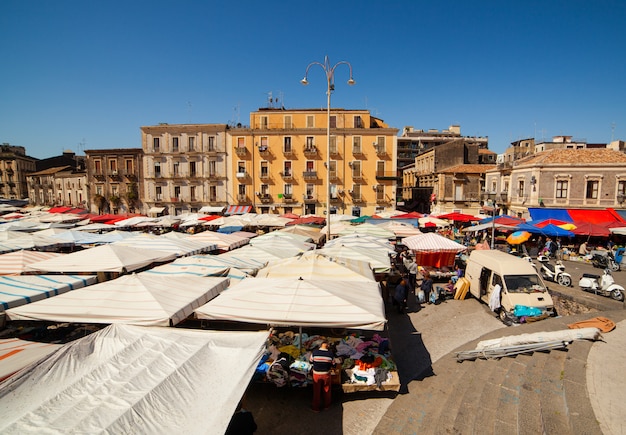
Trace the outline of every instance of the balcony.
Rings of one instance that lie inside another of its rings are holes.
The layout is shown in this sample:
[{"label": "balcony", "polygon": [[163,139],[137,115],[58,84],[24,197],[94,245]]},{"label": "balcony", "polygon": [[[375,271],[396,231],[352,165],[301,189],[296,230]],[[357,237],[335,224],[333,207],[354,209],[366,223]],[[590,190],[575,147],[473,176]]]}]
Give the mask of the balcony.
[{"label": "balcony", "polygon": [[352,151],[353,153],[353,155],[362,155],[363,153],[362,147],[360,146],[354,146]]},{"label": "balcony", "polygon": [[99,172],[95,173],[94,174],[94,178],[95,178],[99,181],[103,181],[107,178],[106,177],[103,173]]},{"label": "balcony", "polygon": [[293,198],[293,194],[289,193],[290,194],[283,194],[283,202],[287,203],[291,203],[295,202],[295,199]]},{"label": "balcony", "polygon": [[331,180],[337,180],[339,179],[337,171],[330,171],[330,172],[329,176]]},{"label": "balcony", "polygon": [[389,171],[377,171],[376,174],[376,179],[379,180],[402,180],[402,176],[399,176],[397,172]]},{"label": "balcony", "polygon": [[335,156],[339,155],[339,151],[336,145],[332,146],[332,144],[329,151],[330,155]]},{"label": "balcony", "polygon": [[295,155],[295,153],[292,147],[285,147],[283,150],[283,154],[286,156],[291,156]]},{"label": "balcony", "polygon": [[268,203],[272,202],[272,197],[270,194],[266,193],[262,193],[258,195],[259,198],[262,203]]},{"label": "balcony", "polygon": [[121,177],[117,170],[113,171],[111,171],[108,175],[110,179],[114,181],[118,181],[121,180]]},{"label": "balcony", "polygon": [[245,194],[238,194],[237,197],[237,201],[240,203],[245,203],[249,202],[249,199],[247,195]]},{"label": "balcony", "polygon": [[353,171],[352,174],[353,181],[354,180],[363,180],[363,174],[361,172],[357,172]]},{"label": "balcony", "polygon": [[264,180],[268,180],[270,177],[269,172],[262,172],[259,176],[260,179]]},{"label": "balcony", "polygon": [[247,177],[247,173],[245,171],[243,172],[237,172],[236,174],[236,178],[240,179],[245,178]]},{"label": "balcony", "polygon": [[181,198],[179,197],[171,197],[170,200],[170,202],[176,203],[181,201]]},{"label": "balcony", "polygon": [[292,179],[293,177],[293,173],[290,171],[284,171],[279,173],[283,179]]},{"label": "balcony", "polygon": [[317,155],[317,149],[315,145],[305,145],[304,150],[304,155],[308,157],[313,157]]},{"label": "balcony", "polygon": [[316,196],[313,194],[304,194],[303,196],[303,200],[305,203],[309,203],[316,202]]},{"label": "balcony", "polygon": [[247,155],[247,149],[244,147],[235,147],[235,151],[238,156],[242,157]]},{"label": "balcony", "polygon": [[317,178],[317,172],[315,171],[305,171],[304,170],[303,175],[304,180],[316,180]]},{"label": "balcony", "polygon": [[260,146],[259,149],[259,153],[261,156],[268,157],[272,155],[270,150],[268,146]]},{"label": "balcony", "polygon": [[124,175],[129,181],[137,181],[138,177],[135,171],[126,171]]}]

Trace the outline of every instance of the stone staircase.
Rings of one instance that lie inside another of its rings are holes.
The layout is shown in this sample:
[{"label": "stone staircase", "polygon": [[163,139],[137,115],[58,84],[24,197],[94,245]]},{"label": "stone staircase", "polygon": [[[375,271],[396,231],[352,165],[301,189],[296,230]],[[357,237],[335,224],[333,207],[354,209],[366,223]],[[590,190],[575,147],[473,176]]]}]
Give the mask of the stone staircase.
[{"label": "stone staircase", "polygon": [[[434,374],[408,383],[408,393],[397,396],[373,432],[379,434],[533,434],[601,434],[587,393],[586,382],[586,360],[593,343],[585,341],[575,341],[565,350],[555,350],[487,360],[481,359],[457,362],[454,353],[440,359],[431,366]],[[527,325],[522,328],[511,328],[488,335],[482,339],[548,330],[566,329],[566,323],[574,322],[575,318],[562,319],[552,319]],[[470,350],[476,348],[477,340],[456,350]]]}]

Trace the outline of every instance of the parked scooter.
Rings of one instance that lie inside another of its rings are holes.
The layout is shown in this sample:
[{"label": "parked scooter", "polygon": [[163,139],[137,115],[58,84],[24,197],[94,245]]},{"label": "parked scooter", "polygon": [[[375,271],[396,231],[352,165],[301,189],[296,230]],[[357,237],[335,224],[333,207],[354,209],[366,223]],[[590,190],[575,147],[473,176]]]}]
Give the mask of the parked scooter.
[{"label": "parked scooter", "polygon": [[563,286],[569,287],[572,283],[572,279],[570,274],[565,271],[565,267],[563,263],[559,260],[556,261],[554,265],[550,263],[550,258],[546,256],[539,256],[537,259],[541,264],[540,272],[543,278],[550,281],[555,282]]},{"label": "parked scooter", "polygon": [[601,254],[598,250],[593,252],[591,260],[593,266],[595,267],[604,269],[609,268],[613,271],[620,271],[620,265],[615,259],[611,251],[603,251]]},{"label": "parked scooter", "polygon": [[618,301],[624,301],[624,288],[614,282],[610,268],[605,268],[602,276],[584,273],[579,282],[581,289],[585,291],[589,291],[606,296]]}]

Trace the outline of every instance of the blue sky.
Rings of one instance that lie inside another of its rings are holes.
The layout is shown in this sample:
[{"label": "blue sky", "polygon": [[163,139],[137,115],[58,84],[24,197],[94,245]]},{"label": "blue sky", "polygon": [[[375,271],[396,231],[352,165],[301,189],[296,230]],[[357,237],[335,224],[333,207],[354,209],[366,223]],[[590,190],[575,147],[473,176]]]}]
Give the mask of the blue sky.
[{"label": "blue sky", "polygon": [[331,106],[352,109],[367,109],[395,128],[440,129],[459,123],[463,135],[489,136],[489,148],[500,153],[514,140],[530,137],[541,139],[563,134],[596,143],[626,138],[626,1],[478,1],[466,0],[357,2],[319,0],[314,2],[266,1],[73,1],[46,1],[4,0],[0,2],[0,141],[25,147],[30,156],[44,158],[60,154],[66,148],[82,154],[85,149],[141,147],[140,126],[166,123],[249,123],[249,113],[267,105],[270,92],[287,108],[326,107],[326,80],[322,68],[312,67],[307,88],[299,84],[308,64],[328,56],[332,64],[342,60],[350,62],[357,85],[348,87],[348,68],[340,65],[335,72],[336,87]]}]

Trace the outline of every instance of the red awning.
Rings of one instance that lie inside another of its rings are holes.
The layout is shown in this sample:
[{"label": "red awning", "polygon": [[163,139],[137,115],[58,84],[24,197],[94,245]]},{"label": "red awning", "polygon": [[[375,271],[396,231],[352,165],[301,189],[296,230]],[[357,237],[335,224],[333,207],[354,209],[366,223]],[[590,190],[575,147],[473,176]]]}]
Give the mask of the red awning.
[{"label": "red awning", "polygon": [[71,208],[73,207],[61,206],[56,206],[58,207],[53,207],[48,210],[49,213],[65,213],[73,209]]},{"label": "red awning", "polygon": [[251,211],[252,207],[253,206],[245,205],[230,205],[227,210],[226,209],[225,215],[233,215],[249,213]]}]

